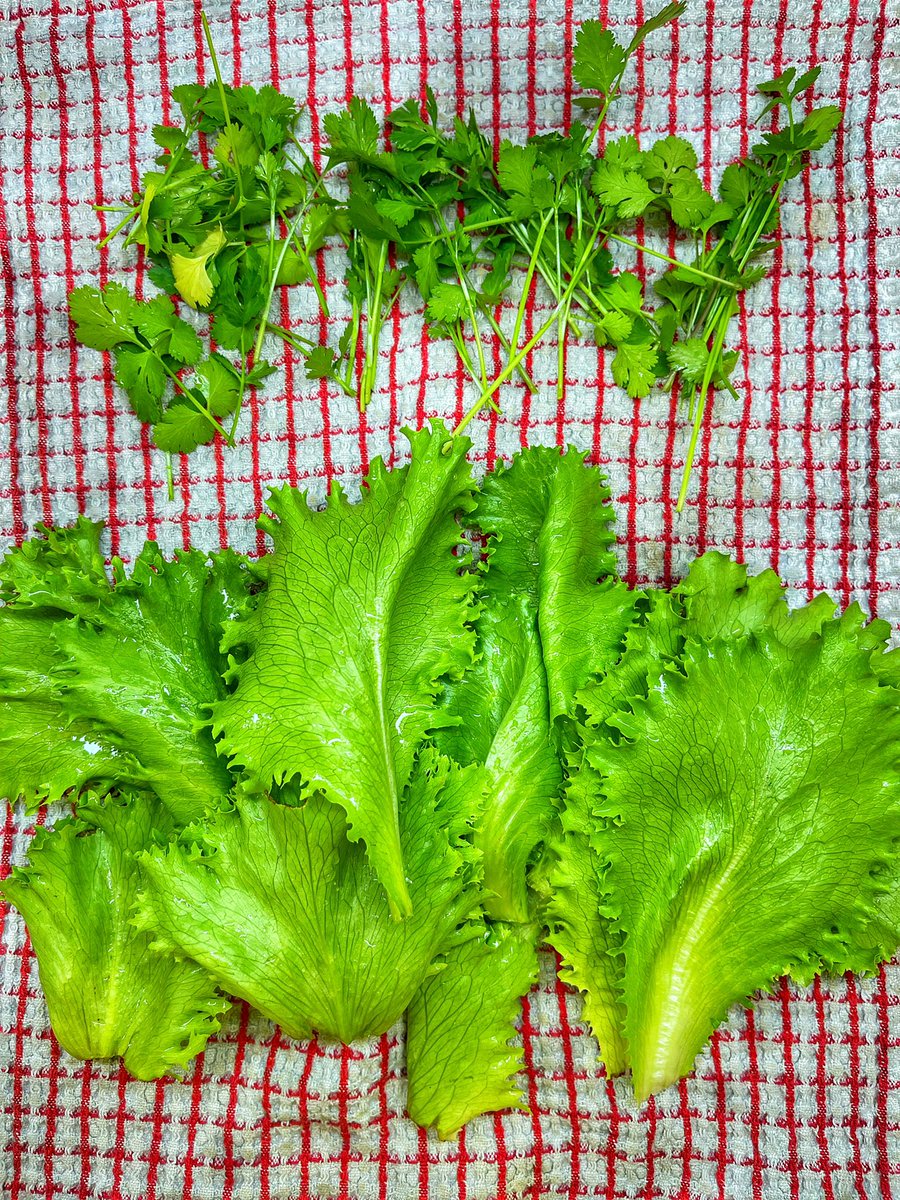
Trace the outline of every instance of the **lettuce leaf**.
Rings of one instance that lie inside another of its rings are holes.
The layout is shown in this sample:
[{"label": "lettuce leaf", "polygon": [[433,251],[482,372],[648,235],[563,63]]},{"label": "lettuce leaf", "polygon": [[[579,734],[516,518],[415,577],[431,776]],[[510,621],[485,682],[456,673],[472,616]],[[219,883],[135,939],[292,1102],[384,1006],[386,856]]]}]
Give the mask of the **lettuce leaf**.
[{"label": "lettuce leaf", "polygon": [[472,520],[490,538],[478,622],[478,657],[462,680],[447,687],[447,726],[437,737],[442,749],[462,763],[483,762],[488,779],[489,796],[474,841],[483,856],[487,914],[496,920],[528,922],[531,918],[526,869],[555,819],[555,800],[562,782],[557,719],[571,711],[575,692],[593,673],[607,668],[616,659],[622,634],[633,614],[633,597],[621,583],[606,577],[615,569],[607,491],[598,470],[585,467],[582,453],[535,447],[520,454],[508,469],[499,468],[485,479]]},{"label": "lettuce leaf", "polygon": [[400,844],[408,878],[413,913],[401,923],[394,919],[385,892],[360,843],[350,841],[343,811],[315,792],[292,806],[253,796],[238,796],[231,810],[219,812],[187,830],[176,844],[150,851],[140,859],[149,883],[140,901],[139,926],[156,934],[155,946],[195,959],[231,994],[241,996],[294,1037],[307,1038],[314,1031],[347,1042],[383,1032],[401,1015],[438,954],[479,903],[471,846],[465,841],[482,793],[477,768],[461,769],[425,747],[399,810]]},{"label": "lettuce leaf", "polygon": [[856,611],[828,620],[832,605],[821,600],[788,614],[776,582],[763,576],[749,582],[722,556],[704,556],[683,585],[684,613],[671,612],[684,648],[670,662],[654,654],[644,697],[638,690],[616,715],[606,706],[594,729],[585,729],[585,757],[600,783],[592,805],[606,916],[615,915],[623,938],[621,981],[625,1034],[636,1094],[640,1099],[683,1075],[728,1007],[787,972],[806,979],[818,969],[873,964],[885,951],[872,945],[885,878],[895,872],[900,809],[897,743],[900,726],[897,691],[882,682],[872,663],[878,637],[863,627]]},{"label": "lettuce leaf", "polygon": [[417,991],[407,1014],[407,1040],[408,1114],[420,1126],[434,1126],[440,1138],[453,1138],[468,1121],[482,1113],[511,1107],[526,1108],[520,1088],[510,1079],[522,1066],[521,1050],[510,1047],[521,998],[537,979],[539,927],[533,924],[487,924],[482,921],[473,924],[443,958],[440,969],[428,977]]},{"label": "lettuce leaf", "polygon": [[63,706],[57,672],[63,661],[52,636],[57,623],[52,617],[0,607],[0,794],[14,801],[23,799],[28,807],[61,799],[71,789],[79,791],[93,781],[111,779],[134,782],[140,774],[138,762],[116,746],[113,733],[85,720],[73,719]]},{"label": "lettuce leaf", "polygon": [[107,577],[99,549],[100,527],[82,520],[70,529],[50,530],[10,552],[0,568],[0,584],[7,602],[0,610],[0,742],[3,752],[0,785],[7,796],[35,803],[91,786],[100,791],[113,787],[152,788],[181,824],[196,818],[231,789],[231,777],[205,725],[207,705],[226,694],[222,674],[226,664],[218,648],[221,626],[233,620],[246,602],[253,577],[246,562],[228,550],[211,556],[193,550],[167,562],[149,542],[128,576],[119,561],[113,563],[113,580]]},{"label": "lettuce leaf", "polygon": [[64,1049],[77,1058],[123,1057],[128,1072],[140,1079],[151,1079],[185,1068],[219,1026],[218,1015],[230,1006],[200,966],[151,951],[149,936],[134,930],[130,914],[143,878],[135,856],[172,830],[171,818],[152,795],[139,795],[127,800],[83,805],[79,819],[65,819],[51,828],[39,829],[29,850],[30,866],[16,869],[0,890],[23,914],[38,961],[40,977],[55,1035]]},{"label": "lettuce leaf", "polygon": [[350,840],[362,840],[396,916],[408,916],[412,905],[400,841],[399,803],[424,736],[435,724],[435,697],[443,676],[458,677],[471,660],[474,636],[470,630],[472,578],[461,575],[453,552],[461,537],[455,514],[471,509],[473,484],[465,456],[470,442],[450,437],[439,421],[428,431],[408,432],[413,461],[406,467],[388,472],[379,459],[373,463],[361,503],[350,505],[335,485],[325,511],[315,513],[301,494],[286,488],[272,494],[270,505],[277,517],[260,519],[275,544],[268,568],[268,587],[254,614],[225,631],[224,648],[242,648],[243,660],[233,660],[229,676],[235,691],[214,707],[214,730],[234,765],[245,769],[261,789],[289,779],[339,805],[346,815]]}]

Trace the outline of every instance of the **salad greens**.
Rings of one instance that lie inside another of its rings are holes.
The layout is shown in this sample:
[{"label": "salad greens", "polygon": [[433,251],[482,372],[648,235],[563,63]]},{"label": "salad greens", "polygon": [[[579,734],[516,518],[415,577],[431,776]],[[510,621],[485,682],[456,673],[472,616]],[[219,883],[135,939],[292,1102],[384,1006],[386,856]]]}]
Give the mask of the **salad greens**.
[{"label": "salad greens", "polygon": [[[574,103],[584,121],[494,148],[473,114],[443,121],[433,92],[404,102],[380,120],[362,97],[353,96],[344,111],[325,114],[325,164],[318,170],[296,135],[300,110],[275,88],[225,85],[205,19],[204,28],[216,78],[210,85],[184,84],[172,90],[183,124],[152,131],[161,152],[130,202],[108,209],[121,218],[109,237],[127,228],[125,243],[143,247],[162,295],[139,302],[119,283],[74,289],[69,300],[75,335],[82,344],[113,353],[115,375],[139,419],[152,425],[155,444],[171,456],[221,436],[233,444],[244,394],[275,369],[262,354],[270,334],[303,358],[309,379],[326,380],[367,408],[375,393],[382,329],[405,287],[417,292],[430,337],[449,339],[474,386],[474,399],[455,431],[459,434],[515,378],[534,393],[526,357],[547,335],[555,335],[557,398],[565,396],[567,339],[588,337],[610,350],[613,381],[636,399],[681,381],[691,431],[676,509],[684,507],[697,440],[712,389],[727,389],[739,355],[725,344],[742,292],[765,275],[764,255],[774,247],[781,190],[832,137],[843,115],[834,105],[808,109],[806,98],[820,71],[788,69],[756,88],[765,101],[759,120],[775,113],[784,127],[765,134],[748,156],[726,168],[717,199],[704,188],[693,145],[672,134],[643,147],[629,134],[597,147],[609,107],[619,97],[630,60],[647,37],[682,16],[684,3],[668,3],[622,44],[598,20],[586,20],[577,32],[573,58]],[[319,342],[270,319],[277,288],[303,283],[312,287],[322,318]],[[336,337],[314,260],[322,248],[341,249],[350,320]],[[665,223],[680,240],[677,258],[634,239],[636,221]],[[175,310],[169,296],[210,315],[211,351]],[[653,304],[639,275],[626,264],[638,252],[662,266]],[[547,292],[550,314],[527,337],[525,316],[535,285]],[[212,149],[208,166],[199,148],[201,136]]]},{"label": "salad greens", "polygon": [[822,597],[791,611],[775,573],[755,575],[715,551],[700,557],[673,591],[632,591],[616,578],[606,484],[576,450],[530,449],[474,485],[463,440],[438,423],[409,436],[412,462],[391,472],[376,461],[357,504],[336,489],[318,511],[297,491],[277,490],[261,523],[274,546],[259,562],[189,550],[168,563],[150,543],[131,568],[103,566],[99,527],[82,519],[70,530],[43,529],[0,564],[0,783],[12,799],[70,801],[75,814],[36,834],[29,866],[15,869],[2,891],[27,919],[54,1028],[75,1055],[122,1056],[129,1071],[148,1079],[184,1067],[214,1031],[227,994],[240,996],[296,1037],[362,1038],[382,1033],[407,1011],[408,1112],[448,1137],[479,1113],[522,1102],[513,1037],[520,998],[534,982],[543,937],[560,953],[562,979],[579,989],[608,1074],[630,1070],[638,1099],[683,1076],[726,1011],[785,973],[804,983],[819,971],[870,971],[900,943],[900,651],[885,650],[889,627]]},{"label": "salad greens", "polygon": [[64,1049],[78,1058],[108,1058],[121,1056],[128,1071],[139,1079],[152,1079],[185,1067],[219,1028],[218,1016],[230,1006],[198,963],[150,952],[151,937],[132,928],[132,909],[145,877],[136,856],[171,834],[174,822],[156,797],[146,794],[99,802],[88,795],[80,805],[78,816],[38,830],[29,850],[30,866],[15,870],[3,886],[5,897],[17,906],[27,921],[54,1032]]}]

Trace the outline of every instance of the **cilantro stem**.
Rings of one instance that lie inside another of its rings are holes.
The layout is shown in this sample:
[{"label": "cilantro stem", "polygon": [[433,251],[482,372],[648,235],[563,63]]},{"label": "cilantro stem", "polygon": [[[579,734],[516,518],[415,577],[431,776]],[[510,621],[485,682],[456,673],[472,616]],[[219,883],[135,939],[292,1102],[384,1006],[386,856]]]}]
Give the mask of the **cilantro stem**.
[{"label": "cilantro stem", "polygon": [[[512,353],[512,345],[486,303],[479,303],[479,311],[483,313],[491,328],[497,337],[503,349],[508,353]],[[523,362],[517,369],[519,375],[531,394],[537,393],[537,387]]]},{"label": "cilantro stem", "polygon": [[563,306],[576,289],[581,275],[585,270],[590,259],[588,251],[593,244],[599,230],[599,220],[594,229],[593,234],[571,276],[563,297],[540,328],[514,356],[486,390],[470,408],[453,432],[453,436],[460,434],[477,414],[480,409],[514,372],[518,365],[544,336],[556,321]]},{"label": "cilantro stem", "polygon": [[436,210],[436,216],[444,235],[447,247],[454,265],[464,297],[470,321],[472,325],[482,378],[486,387],[487,381],[487,369],[483,345],[475,308],[473,304],[466,273],[460,260],[455,246],[453,237],[440,210]]},{"label": "cilantro stem", "polygon": [[684,507],[694,459],[716,361],[720,361],[725,337],[734,309],[734,299],[723,310],[722,317],[719,321],[714,344],[707,361],[699,391],[699,396],[695,413],[692,431],[685,461],[680,489],[675,508],[680,513]]},{"label": "cilantro stem", "polygon": [[239,209],[245,202],[240,169],[235,150],[235,137],[230,115],[225,91],[225,87],[220,68],[208,21],[205,13],[201,8],[201,21],[215,74],[226,126],[229,136],[230,149],[234,157],[234,166],[237,191],[239,199]]},{"label": "cilantro stem", "polygon": [[552,215],[552,209],[544,217],[539,228],[536,240],[531,253],[522,290],[512,334],[510,340],[513,354],[517,348],[522,326],[540,251],[544,235]]},{"label": "cilantro stem", "polygon": [[740,290],[738,286],[732,282],[719,276],[711,274],[693,265],[684,263],[675,258],[655,250],[624,235],[602,228],[601,232],[606,237],[626,245],[672,265],[672,266],[697,275],[715,284],[729,288],[735,291]]},{"label": "cilantro stem", "polygon": [[254,364],[259,357],[263,340],[267,329],[269,315],[276,285],[276,281],[287,253],[288,248],[296,230],[308,211],[309,202],[308,199],[293,221],[286,237],[283,242],[279,256],[270,276],[266,301],[260,321],[256,340],[253,351]]},{"label": "cilantro stem", "polygon": [[[98,244],[100,248],[104,248],[125,226],[132,222],[140,211],[139,207],[130,210],[127,214]],[[99,211],[114,211],[106,209],[99,209]]]}]

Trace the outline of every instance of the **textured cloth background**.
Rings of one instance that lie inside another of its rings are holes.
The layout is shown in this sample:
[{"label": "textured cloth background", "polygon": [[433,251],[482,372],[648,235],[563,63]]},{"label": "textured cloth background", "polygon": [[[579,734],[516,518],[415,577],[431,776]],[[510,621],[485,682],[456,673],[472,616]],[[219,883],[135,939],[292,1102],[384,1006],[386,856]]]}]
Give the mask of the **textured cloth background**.
[{"label": "textured cloth background", "polygon": [[[53,1042],[22,920],[3,910],[0,967],[0,1183],[9,1197],[211,1198],[326,1197],[747,1197],[887,1200],[900,1185],[900,968],[890,967],[873,980],[824,981],[805,993],[785,986],[719,1030],[692,1076],[637,1110],[627,1082],[603,1078],[575,995],[555,982],[551,958],[523,1010],[524,1088],[531,1111],[478,1119],[451,1143],[425,1135],[404,1118],[403,1029],[351,1048],[294,1043],[240,1005],[183,1082],[135,1083],[113,1064],[73,1062]],[[897,24],[885,0],[696,0],[676,28],[652,35],[637,59],[611,125],[647,139],[677,131],[694,142],[711,183],[747,146],[757,105],[749,86],[790,64],[823,63],[818,95],[847,111],[839,137],[783,195],[784,234],[769,280],[752,289],[733,330],[741,404],[720,396],[705,427],[691,501],[680,519],[671,509],[686,441],[683,417],[665,394],[634,403],[612,384],[608,358],[589,345],[570,348],[565,405],[556,407],[554,346],[531,356],[537,396],[506,388],[502,413],[474,424],[475,460],[484,466],[526,444],[576,443],[608,470],[617,507],[621,571],[632,581],[672,582],[695,552],[714,546],[781,573],[799,598],[825,587],[896,622],[900,616],[897,361],[898,265]],[[166,499],[164,463],[122,401],[103,357],[72,342],[64,298],[73,285],[115,279],[142,284],[134,253],[96,247],[111,221],[90,207],[129,195],[152,157],[151,126],[172,116],[169,89],[205,75],[198,5],[183,0],[0,4],[0,281],[5,355],[0,361],[0,532],[5,543],[23,538],[36,520],[68,522],[80,511],[109,522],[109,550],[130,558],[144,539],[262,551],[254,520],[270,484],[285,480],[321,494],[334,476],[353,486],[376,453],[399,462],[407,450],[399,429],[435,414],[458,419],[472,395],[447,346],[423,341],[421,315],[406,294],[383,339],[377,395],[363,421],[351,401],[308,381],[289,356],[242,417],[239,448],[207,447],[176,466],[176,500]],[[571,120],[569,77],[574,28],[599,14],[622,32],[653,10],[634,0],[563,5],[557,0],[280,0],[206,4],[227,79],[275,85],[304,102],[303,137],[320,146],[323,115],[359,93],[381,111],[432,85],[447,115],[471,105],[498,143]],[[30,823],[17,812],[3,828],[2,869],[25,857]],[[307,292],[295,288],[280,315],[293,326],[323,333]],[[342,314],[337,260],[325,256],[321,277],[337,317]],[[547,306],[539,293],[529,323]]]}]

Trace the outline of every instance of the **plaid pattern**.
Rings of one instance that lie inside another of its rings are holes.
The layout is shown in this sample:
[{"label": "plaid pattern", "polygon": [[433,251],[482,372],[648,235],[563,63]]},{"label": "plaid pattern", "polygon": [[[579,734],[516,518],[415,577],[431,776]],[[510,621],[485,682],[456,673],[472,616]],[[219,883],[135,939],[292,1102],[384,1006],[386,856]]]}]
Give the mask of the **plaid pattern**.
[{"label": "plaid pattern", "polygon": [[[403,1029],[352,1048],[293,1043],[241,1005],[183,1082],[135,1083],[114,1065],[71,1061],[53,1041],[22,921],[9,909],[0,913],[0,1183],[9,1197],[250,1198],[289,1197],[677,1197],[887,1199],[900,1190],[900,967],[888,967],[875,980],[826,980],[803,992],[786,986],[719,1030],[693,1075],[637,1111],[626,1084],[602,1077],[574,994],[556,982],[550,957],[523,1011],[524,1085],[531,1111],[476,1119],[456,1141],[440,1143],[404,1118]],[[677,131],[693,140],[711,183],[749,145],[753,82],[792,64],[823,63],[818,95],[846,109],[839,137],[783,195],[783,235],[769,279],[753,288],[734,327],[741,404],[720,396],[704,428],[691,503],[679,519],[670,505],[687,441],[674,396],[631,402],[612,384],[608,357],[588,344],[570,347],[565,404],[555,403],[555,347],[537,349],[528,366],[540,389],[532,398],[511,385],[502,393],[503,413],[476,422],[474,458],[485,468],[525,444],[578,444],[608,471],[617,505],[621,569],[630,581],[672,582],[695,552],[714,546],[781,573],[799,598],[823,588],[897,622],[900,617],[897,379],[898,249],[897,24],[886,0],[747,0],[746,5],[709,1],[643,46],[610,126],[649,138]],[[97,251],[112,221],[89,203],[113,203],[135,189],[153,154],[151,126],[171,115],[169,89],[206,73],[198,5],[187,0],[44,0],[7,4],[0,17],[0,283],[6,356],[0,360],[0,536],[18,541],[37,520],[68,522],[80,511],[109,521],[108,549],[129,559],[144,539],[262,551],[254,521],[270,484],[286,480],[321,494],[335,476],[352,486],[376,454],[403,459],[402,427],[436,415],[459,418],[471,393],[446,344],[423,341],[421,315],[406,294],[383,339],[377,396],[362,420],[351,401],[307,380],[289,355],[241,419],[238,449],[206,448],[176,466],[176,500],[166,498],[163,460],[125,406],[100,355],[72,344],[64,294],[79,283],[121,279],[142,286],[139,263],[117,243]],[[227,79],[276,85],[305,103],[303,137],[319,150],[323,115],[359,93],[381,111],[431,86],[447,115],[472,107],[496,142],[570,121],[573,107],[566,83],[577,23],[598,13],[622,32],[656,7],[637,2],[370,0],[208,0],[206,7]],[[315,338],[325,332],[304,289],[282,300],[280,319]],[[2,867],[24,858],[31,829],[20,812],[5,820]],[[319,272],[337,320],[343,314],[337,260],[326,256]],[[539,293],[526,318],[535,329],[547,304]]]}]

